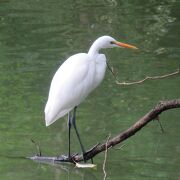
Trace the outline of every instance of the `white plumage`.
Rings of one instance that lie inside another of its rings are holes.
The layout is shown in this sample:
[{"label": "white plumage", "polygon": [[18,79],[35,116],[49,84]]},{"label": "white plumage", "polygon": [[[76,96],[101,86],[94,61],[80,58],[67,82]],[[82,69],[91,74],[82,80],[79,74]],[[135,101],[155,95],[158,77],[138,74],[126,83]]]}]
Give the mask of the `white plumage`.
[{"label": "white plumage", "polygon": [[103,80],[106,68],[106,58],[104,54],[99,54],[99,50],[103,48],[109,48],[117,46],[131,48],[137,49],[135,48],[137,47],[126,44],[118,42],[113,38],[109,36],[102,36],[95,41],[90,48],[89,53],[79,53],[72,56],[67,59],[59,68],[55,74],[52,80],[50,88],[48,100],[45,109],[45,118],[46,126],[48,126],[71,111],[75,107],[79,105],[101,82]]},{"label": "white plumage", "polygon": [[[100,61],[96,63],[96,59],[92,59],[92,57],[87,54],[83,53],[78,54],[74,55],[69,58],[63,63],[55,74],[51,83],[48,101],[45,108],[45,115],[46,125],[48,126],[61,117],[62,117],[74,108],[74,107],[79,105],[88,95],[102,80],[104,76],[106,65],[105,57],[102,55],[97,56]],[[97,65],[100,68],[96,68]]]}]

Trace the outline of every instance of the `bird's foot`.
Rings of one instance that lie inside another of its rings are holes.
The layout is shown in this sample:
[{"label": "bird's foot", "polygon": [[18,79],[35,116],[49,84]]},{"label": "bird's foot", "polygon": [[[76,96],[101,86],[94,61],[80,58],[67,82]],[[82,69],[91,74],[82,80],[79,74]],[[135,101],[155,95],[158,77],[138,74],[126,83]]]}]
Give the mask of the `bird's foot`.
[{"label": "bird's foot", "polygon": [[75,160],[74,162],[74,157],[78,154],[71,154],[73,155],[68,156],[70,155],[62,155],[58,156],[58,160],[62,162],[73,162],[74,164]]},{"label": "bird's foot", "polygon": [[[87,157],[87,152],[83,153],[82,157],[85,164],[88,160]],[[91,159],[91,163],[93,164],[93,158],[89,158]]]},{"label": "bird's foot", "polygon": [[86,159],[85,156],[86,158],[85,154],[87,153],[83,153],[83,155],[82,155],[84,163],[86,163]]}]

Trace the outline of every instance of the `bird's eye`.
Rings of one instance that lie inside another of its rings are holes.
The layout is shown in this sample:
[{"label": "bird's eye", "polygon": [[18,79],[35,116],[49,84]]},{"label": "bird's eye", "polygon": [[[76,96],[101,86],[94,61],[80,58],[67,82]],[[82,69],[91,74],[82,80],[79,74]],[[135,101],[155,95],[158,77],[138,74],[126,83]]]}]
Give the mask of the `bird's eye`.
[{"label": "bird's eye", "polygon": [[114,44],[113,40],[112,42],[111,40],[110,44]]}]

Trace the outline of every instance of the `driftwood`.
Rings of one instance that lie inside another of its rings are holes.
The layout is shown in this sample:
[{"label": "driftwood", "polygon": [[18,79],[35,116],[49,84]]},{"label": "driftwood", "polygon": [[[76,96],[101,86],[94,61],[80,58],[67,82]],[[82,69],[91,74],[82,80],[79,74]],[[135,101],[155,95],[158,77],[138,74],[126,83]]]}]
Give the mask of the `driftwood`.
[{"label": "driftwood", "polygon": [[[151,110],[140,119],[128,129],[114,137],[110,139],[104,143],[100,144],[100,143],[96,145],[85,153],[85,160],[87,160],[91,159],[95,156],[103,151],[107,151],[107,149],[108,149],[118,144],[119,144],[128,138],[132,136],[147,124],[151,121],[156,119],[158,120],[159,115],[164,111],[175,108],[180,108],[180,99],[174,99],[176,100],[162,101],[160,102]],[[75,163],[73,162],[78,162],[83,161],[83,157],[82,154],[77,154],[73,155],[72,159],[68,159],[64,157],[66,156],[55,157],[51,157],[41,156],[41,152],[39,152],[38,155],[31,157],[27,157],[30,159],[40,162],[53,163],[70,162]]]}]

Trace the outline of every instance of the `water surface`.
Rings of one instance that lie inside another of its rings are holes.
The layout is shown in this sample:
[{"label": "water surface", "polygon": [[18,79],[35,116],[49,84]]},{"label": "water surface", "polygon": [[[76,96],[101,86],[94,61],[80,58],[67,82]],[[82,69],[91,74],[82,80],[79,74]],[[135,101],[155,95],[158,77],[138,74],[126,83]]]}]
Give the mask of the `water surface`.
[{"label": "water surface", "polygon": [[[140,51],[136,51],[121,49],[109,49],[104,51],[110,63],[114,67],[120,81],[134,81],[142,79],[146,76],[161,75],[175,71],[180,63],[179,35],[180,23],[180,4],[178,0],[167,0],[161,1],[148,0],[145,4],[143,0],[135,1],[118,1],[114,0],[86,1],[31,0],[11,1],[5,0],[0,2],[0,106],[0,173],[1,179],[74,179],[103,179],[102,165],[104,157],[103,153],[96,157],[97,170],[85,169],[77,169],[72,165],[58,165],[40,164],[20,157],[33,156],[36,152],[36,148],[31,142],[31,138],[39,142],[44,155],[57,155],[67,153],[67,117],[61,119],[49,127],[45,127],[43,110],[47,99],[50,82],[59,65],[72,54],[80,52],[86,52],[94,40],[99,36],[108,34],[121,41],[133,44],[139,47]],[[89,148],[98,142],[104,141],[110,133],[113,136],[126,129],[152,108],[161,100],[180,98],[180,80],[178,76],[161,80],[148,81],[140,85],[121,87],[115,84],[115,80],[108,70],[104,82],[78,107],[77,122],[79,130],[86,148]],[[107,164],[107,171],[109,179],[137,180],[146,179],[178,179],[180,175],[179,170],[180,166],[179,121],[179,109],[165,112],[160,117],[166,133],[162,134],[157,122],[152,122],[133,137],[124,142],[125,146],[120,150],[109,150]],[[73,135],[72,151],[77,152],[81,151],[75,135]]]}]

